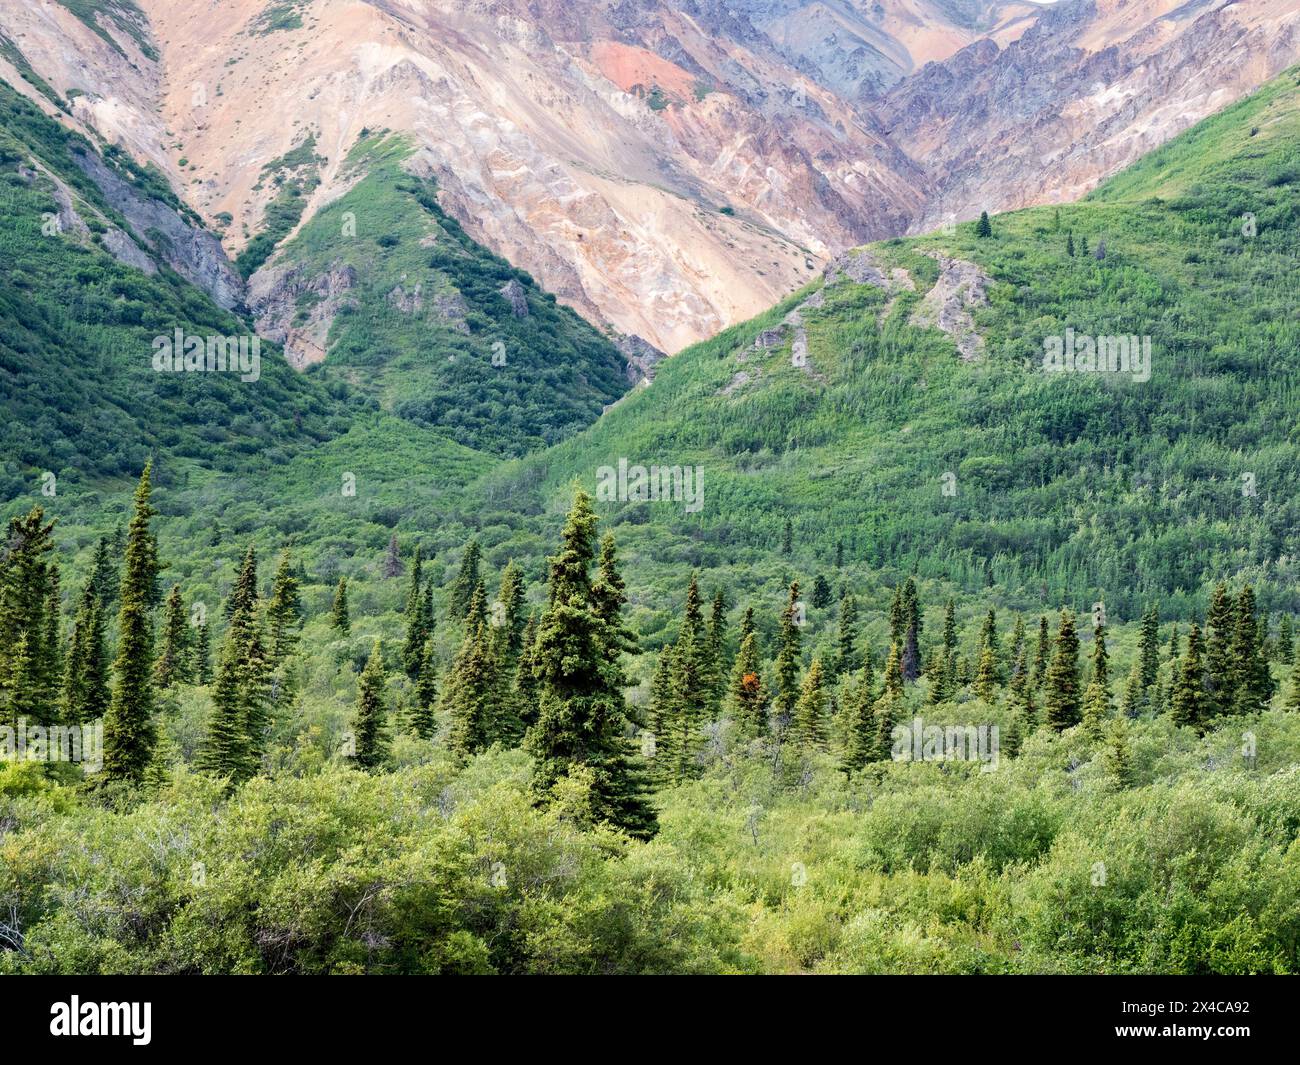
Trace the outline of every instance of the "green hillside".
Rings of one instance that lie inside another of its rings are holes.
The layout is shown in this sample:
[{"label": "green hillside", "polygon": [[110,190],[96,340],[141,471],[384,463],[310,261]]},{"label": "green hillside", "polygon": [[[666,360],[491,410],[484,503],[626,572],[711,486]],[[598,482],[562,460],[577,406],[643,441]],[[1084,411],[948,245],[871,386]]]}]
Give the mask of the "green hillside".
[{"label": "green hillside", "polygon": [[[1300,303],[1294,281],[1300,259],[1300,78],[1295,71],[1179,138],[1078,204],[1025,210],[996,217],[991,238],[978,238],[974,222],[944,233],[883,242],[867,249],[884,273],[904,269],[917,290],[894,293],[849,281],[807,288],[756,320],[735,327],[663,364],[652,387],[627,398],[586,432],[536,458],[492,473],[482,495],[499,507],[552,512],[577,484],[594,492],[599,466],[629,463],[703,466],[704,507],[688,515],[681,504],[628,501],[601,507],[627,544],[636,578],[657,589],[670,563],[712,570],[741,598],[786,568],[830,571],[839,544],[856,579],[877,571],[891,584],[908,573],[1024,607],[1103,600],[1120,616],[1131,618],[1154,596],[1179,618],[1202,610],[1205,585],[1229,573],[1255,582],[1267,607],[1295,610],[1300,526],[1300,475],[1295,462],[1300,404]],[[938,254],[977,264],[990,278],[987,304],[972,311],[985,353],[965,363],[950,334],[908,322],[939,276]],[[1041,370],[1044,337],[1075,333],[1151,337],[1152,376],[1049,374]],[[766,351],[755,351],[754,339],[800,306],[807,333],[807,367],[792,366],[793,329]],[[794,526],[790,560],[774,552],[787,520]]]}]

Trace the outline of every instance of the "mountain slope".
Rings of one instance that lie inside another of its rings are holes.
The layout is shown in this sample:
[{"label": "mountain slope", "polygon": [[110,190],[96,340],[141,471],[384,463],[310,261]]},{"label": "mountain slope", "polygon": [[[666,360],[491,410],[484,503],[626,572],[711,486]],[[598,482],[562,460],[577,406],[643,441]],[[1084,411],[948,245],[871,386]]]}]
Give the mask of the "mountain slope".
[{"label": "mountain slope", "polygon": [[[67,97],[69,119],[162,168],[192,207],[222,231],[230,255],[262,258],[296,225],[347,191],[347,155],[364,129],[390,129],[407,137],[438,184],[439,203],[466,231],[593,322],[672,352],[756,313],[811,279],[831,256],[860,243],[1009,207],[1076,199],[1105,177],[1300,59],[1300,11],[1288,0],[1195,3],[1064,0],[1054,5],[988,0],[766,0],[567,4],[505,0],[469,6],[444,0],[142,1],[137,5],[84,0],[69,5],[0,0],[8,44],[0,48],[0,73],[41,99]],[[310,129],[322,164],[295,203],[264,177],[264,168],[298,149]]]},{"label": "mountain slope", "polygon": [[[1155,594],[1183,617],[1198,609],[1206,582],[1234,573],[1257,584],[1265,604],[1295,606],[1300,553],[1295,411],[1300,408],[1300,317],[1294,281],[1300,266],[1300,70],[1292,70],[1229,111],[1197,127],[1078,205],[1020,211],[994,218],[992,238],[977,238],[973,227],[869,246],[833,267],[826,278],[764,314],[668,361],[648,389],[638,390],[581,435],[530,461],[489,474],[486,496],[521,511],[553,512],[577,485],[596,491],[600,467],[632,464],[703,467],[703,508],[690,514],[681,502],[618,501],[600,507],[616,530],[647,610],[661,609],[678,592],[661,577],[684,561],[711,571],[743,598],[777,583],[788,566],[829,571],[841,542],[850,574],[881,573],[889,583],[910,572],[971,592],[990,586],[1019,607],[1105,601],[1113,616],[1127,619]],[[1046,340],[1076,334],[1151,337],[1152,374],[1064,374],[1042,369]],[[787,518],[794,526],[790,562],[776,553]]]}]

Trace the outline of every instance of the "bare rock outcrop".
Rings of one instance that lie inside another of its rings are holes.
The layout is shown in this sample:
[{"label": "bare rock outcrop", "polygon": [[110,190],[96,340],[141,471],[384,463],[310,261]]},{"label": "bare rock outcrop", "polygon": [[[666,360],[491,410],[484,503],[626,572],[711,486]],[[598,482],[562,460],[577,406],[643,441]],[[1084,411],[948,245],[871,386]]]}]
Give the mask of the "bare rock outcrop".
[{"label": "bare rock outcrop", "polygon": [[921,300],[909,319],[909,324],[921,327],[935,327],[950,335],[954,340],[962,359],[967,362],[977,358],[984,352],[984,339],[977,333],[971,310],[988,304],[988,287],[994,282],[977,264],[936,254],[941,272],[937,281]]}]

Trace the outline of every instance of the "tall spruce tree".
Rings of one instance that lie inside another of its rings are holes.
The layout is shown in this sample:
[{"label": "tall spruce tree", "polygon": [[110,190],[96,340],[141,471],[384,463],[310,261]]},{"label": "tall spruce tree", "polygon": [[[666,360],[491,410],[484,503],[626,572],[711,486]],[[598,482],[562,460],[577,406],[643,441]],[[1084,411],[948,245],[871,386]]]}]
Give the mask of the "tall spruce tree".
[{"label": "tall spruce tree", "polygon": [[456,620],[464,620],[469,610],[475,589],[480,583],[481,548],[477,538],[472,538],[467,544],[462,555],[459,571],[448,591],[447,604],[449,615]]},{"label": "tall spruce tree", "polygon": [[1233,702],[1228,711],[1242,716],[1257,713],[1268,708],[1273,694],[1273,685],[1267,657],[1260,638],[1253,588],[1248,584],[1239,593],[1236,604],[1234,633],[1230,651],[1233,673]]},{"label": "tall spruce tree", "polygon": [[1176,725],[1194,728],[1199,732],[1203,732],[1208,721],[1215,713],[1215,704],[1206,688],[1205,666],[1202,660],[1202,643],[1200,628],[1194,623],[1189,630],[1186,650],[1173,683],[1169,701],[1170,718]]},{"label": "tall spruce tree", "polygon": [[41,685],[50,722],[56,719],[63,667],[63,653],[61,627],[62,602],[60,572],[56,557],[52,556],[47,570],[46,597],[43,612],[43,630],[41,644]]},{"label": "tall spruce tree", "polygon": [[270,722],[270,682],[271,662],[266,647],[259,604],[256,550],[251,543],[245,553],[229,601],[231,608],[230,620],[219,656],[212,692],[213,706],[199,762],[201,769],[237,783],[249,779],[260,769]]},{"label": "tall spruce tree", "polygon": [[45,522],[43,508],[35,507],[24,517],[11,517],[0,553],[0,723],[13,725],[24,718],[28,725],[53,725],[58,709],[59,675],[51,672],[53,660],[46,647],[51,634],[46,615],[50,607],[53,542],[52,533],[56,522]]},{"label": "tall spruce tree", "polygon": [[412,731],[418,736],[425,739],[432,738],[435,731],[435,721],[433,711],[438,699],[438,683],[436,659],[434,653],[433,640],[428,640],[425,646],[421,661],[421,668],[414,690],[415,701],[408,718]]},{"label": "tall spruce tree", "polygon": [[[527,619],[524,612],[526,601],[526,588],[522,571],[512,558],[503,570],[498,593],[498,601],[502,604],[500,633],[503,649],[503,664],[514,669],[523,647]],[[619,586],[616,591],[621,594],[623,589]],[[612,537],[609,550],[613,549]]]},{"label": "tall spruce tree", "polygon": [[814,580],[811,604],[815,609],[823,609],[830,604],[832,596],[831,588],[824,575],[818,574]]},{"label": "tall spruce tree", "polygon": [[350,620],[346,577],[340,576],[336,589],[331,610],[331,626],[346,635],[350,633]]},{"label": "tall spruce tree", "polygon": [[582,766],[591,782],[590,805],[594,815],[638,837],[647,838],[657,830],[657,818],[647,798],[645,778],[636,764],[626,732],[628,723],[623,693],[625,679],[618,651],[618,639],[598,613],[593,599],[590,572],[593,563],[597,521],[588,494],[578,491],[564,528],[559,553],[550,559],[548,607],[538,626],[534,670],[539,685],[538,716],[524,743],[534,758],[534,787],[541,796],[550,796],[559,780]]},{"label": "tall spruce tree", "polygon": [[1109,681],[1109,660],[1105,636],[1105,625],[1096,624],[1094,630],[1091,679],[1084,695],[1082,715],[1082,722],[1089,736],[1096,741],[1101,740],[1112,711],[1112,699]]},{"label": "tall spruce tree", "polygon": [[299,588],[299,577],[290,552],[286,547],[279,556],[271,594],[267,607],[267,648],[271,663],[276,667],[295,652],[303,620],[303,610]]},{"label": "tall spruce tree", "polygon": [[768,730],[766,693],[761,680],[759,659],[755,634],[751,632],[745,638],[736,657],[731,680],[731,708],[741,734],[748,737],[764,736]]},{"label": "tall spruce tree", "polygon": [[1160,652],[1159,647],[1159,628],[1160,620],[1158,604],[1152,603],[1143,614],[1141,621],[1138,647],[1140,670],[1139,676],[1141,687],[1145,693],[1155,685],[1159,677]]},{"label": "tall spruce tree", "polygon": [[840,601],[840,609],[838,643],[832,673],[836,676],[857,671],[860,663],[857,651],[858,627],[857,621],[858,615],[856,598],[846,591]]},{"label": "tall spruce tree", "polygon": [[1289,665],[1294,662],[1295,642],[1295,636],[1293,622],[1290,613],[1284,613],[1280,619],[1277,645],[1278,659],[1283,663]]},{"label": "tall spruce tree", "polygon": [[742,617],[739,632],[739,641],[742,645],[746,637],[752,634],[756,634],[756,628],[754,616],[754,608],[751,606],[747,606]]},{"label": "tall spruce tree", "polygon": [[118,651],[114,666],[116,682],[103,725],[103,769],[108,779],[140,784],[152,757],[157,736],[154,722],[153,655],[153,635],[150,606],[158,571],[157,547],[150,529],[150,519],[157,513],[150,504],[152,462],[144,468],[133,498],[133,511],[126,540],[122,580],[119,592]]},{"label": "tall spruce tree", "polygon": [[180,682],[189,682],[190,634],[186,610],[179,585],[173,584],[166,600],[161,650],[155,664],[155,681],[159,689],[171,688]]},{"label": "tall spruce tree", "polygon": [[484,750],[500,737],[498,714],[496,663],[492,651],[487,624],[480,620],[467,630],[452,666],[445,679],[442,700],[450,721],[449,745],[464,759]]},{"label": "tall spruce tree", "polygon": [[806,675],[795,710],[790,731],[791,740],[795,746],[810,749],[819,749],[825,747],[827,735],[826,706],[826,694],[823,688],[823,673],[820,659],[814,658]]},{"label": "tall spruce tree", "polygon": [[990,655],[994,676],[994,683],[1001,685],[1003,678],[1000,639],[998,634],[995,609],[990,608],[987,613],[981,629],[979,647],[979,657],[982,658],[986,649],[990,651]]},{"label": "tall spruce tree", "polygon": [[1206,619],[1204,654],[1205,687],[1209,700],[1208,711],[1211,716],[1230,713],[1236,698],[1235,677],[1232,649],[1236,626],[1234,603],[1225,584],[1220,582],[1214,590]]},{"label": "tall spruce tree", "polygon": [[1040,687],[1045,677],[1049,665],[1051,645],[1047,615],[1041,615],[1039,620],[1038,637],[1030,681],[1030,685],[1034,690]]},{"label": "tall spruce tree", "polygon": [[872,759],[876,748],[876,728],[869,670],[864,668],[847,692],[843,714],[843,747],[840,764],[842,769],[851,775],[860,770]]},{"label": "tall spruce tree", "polygon": [[1043,699],[1046,724],[1059,732],[1078,724],[1081,716],[1081,703],[1078,664],[1079,643],[1073,611],[1062,609],[1051,661],[1044,680],[1045,690]]},{"label": "tall spruce tree", "polygon": [[782,735],[791,722],[799,694],[798,680],[801,664],[801,637],[798,621],[799,599],[799,584],[795,581],[790,584],[788,601],[782,616],[779,648],[774,666],[775,680],[774,711],[778,735]]},{"label": "tall spruce tree", "polygon": [[210,652],[210,632],[208,620],[204,617],[191,623],[193,628],[192,665],[195,684],[208,685],[213,680]]},{"label": "tall spruce tree", "polygon": [[1286,711],[1300,712],[1300,651],[1292,655],[1294,664],[1290,675],[1289,688],[1283,707]]},{"label": "tall spruce tree", "polygon": [[382,571],[385,578],[392,578],[400,575],[403,571],[403,565],[401,561],[399,541],[395,531],[390,537],[386,552]]},{"label": "tall spruce tree", "polygon": [[711,685],[711,697],[710,716],[716,718],[720,712],[727,679],[725,657],[727,640],[726,599],[724,590],[720,587],[715,590],[712,600],[707,635],[707,640]]},{"label": "tall spruce tree", "polygon": [[513,694],[516,705],[516,714],[525,732],[537,720],[538,704],[538,682],[535,669],[536,663],[535,655],[537,628],[537,618],[535,613],[530,613],[524,632],[515,678]]},{"label": "tall spruce tree", "polygon": [[369,772],[382,768],[388,760],[386,690],[387,676],[380,641],[376,639],[366,665],[359,677],[357,699],[352,725],[354,753],[350,756],[357,767]]}]

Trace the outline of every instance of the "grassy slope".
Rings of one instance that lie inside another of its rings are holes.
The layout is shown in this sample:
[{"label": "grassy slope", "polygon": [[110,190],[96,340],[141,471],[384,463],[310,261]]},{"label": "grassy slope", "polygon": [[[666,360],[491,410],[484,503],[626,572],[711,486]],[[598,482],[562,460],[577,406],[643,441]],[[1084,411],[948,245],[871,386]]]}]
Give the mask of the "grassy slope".
[{"label": "grassy slope", "polygon": [[[397,136],[370,135],[352,149],[343,179],[355,178],[354,186],[315,215],[281,252],[276,264],[296,267],[313,277],[344,265],[354,267],[359,280],[330,329],[327,364],[402,417],[421,425],[441,428],[460,443],[492,453],[515,456],[558,442],[591,422],[628,388],[622,355],[594,328],[535,285],[531,277],[470,240],[458,224],[438,207],[435,185],[406,171],[409,146]],[[524,290],[528,315],[517,318],[499,289],[512,280]],[[311,293],[299,297],[300,317],[310,310]],[[498,342],[506,364],[493,365],[493,348]],[[350,220],[356,236],[341,235]],[[453,308],[449,315],[439,311],[438,302]]]}]

